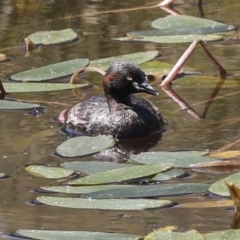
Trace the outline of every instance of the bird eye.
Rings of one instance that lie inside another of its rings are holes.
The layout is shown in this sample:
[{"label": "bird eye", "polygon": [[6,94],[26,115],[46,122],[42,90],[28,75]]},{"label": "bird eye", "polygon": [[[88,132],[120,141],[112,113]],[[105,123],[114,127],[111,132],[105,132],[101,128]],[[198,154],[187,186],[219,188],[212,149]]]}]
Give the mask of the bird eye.
[{"label": "bird eye", "polygon": [[130,76],[128,76],[127,79],[128,81],[132,81],[134,79]]}]

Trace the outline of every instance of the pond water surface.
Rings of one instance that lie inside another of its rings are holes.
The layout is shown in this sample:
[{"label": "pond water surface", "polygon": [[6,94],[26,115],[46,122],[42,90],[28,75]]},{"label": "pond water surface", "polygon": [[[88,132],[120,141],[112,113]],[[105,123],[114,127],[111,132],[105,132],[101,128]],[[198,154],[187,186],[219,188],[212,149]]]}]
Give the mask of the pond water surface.
[{"label": "pond water surface", "polygon": [[[223,208],[201,209],[194,208],[186,209],[177,207],[142,211],[114,211],[82,210],[58,208],[41,205],[36,205],[29,203],[40,195],[34,191],[41,186],[58,184],[62,182],[34,177],[26,173],[24,166],[31,164],[46,164],[57,165],[67,160],[52,155],[57,145],[64,141],[66,137],[58,131],[59,123],[54,120],[61,110],[76,103],[77,99],[70,90],[58,92],[20,93],[11,94],[11,98],[22,99],[39,103],[47,107],[47,112],[36,116],[23,112],[0,112],[0,171],[10,175],[10,178],[0,180],[0,232],[1,238],[5,238],[10,233],[20,228],[35,229],[64,230],[78,230],[125,233],[130,233],[143,235],[156,228],[171,225],[175,225],[185,228],[193,228],[202,232],[216,231],[230,228],[231,223],[234,213]],[[93,1],[81,0],[52,1],[32,0],[25,1],[1,0],[0,5],[0,53],[5,53],[10,57],[11,61],[0,64],[0,78],[6,82],[9,75],[16,72],[70,59],[85,58],[92,60],[104,57],[151,50],[158,50],[161,54],[159,60],[174,64],[185,50],[189,44],[120,43],[108,39],[120,36],[129,31],[148,29],[150,21],[167,15],[163,10],[156,8],[125,11],[111,11],[150,5],[157,2],[142,0],[116,1],[98,0]],[[240,138],[240,115],[239,111],[240,91],[239,77],[240,41],[221,41],[206,44],[211,52],[233,77],[227,79],[211,106],[205,119],[201,120],[194,118],[185,111],[179,111],[179,106],[159,88],[159,96],[141,95],[157,105],[169,123],[169,129],[163,135],[161,141],[150,150],[156,151],[165,150],[218,150]],[[22,38],[26,34],[45,29],[64,29],[71,28],[83,35],[79,41],[65,45],[38,48],[28,54],[23,47]],[[239,12],[240,8],[239,0],[217,0],[213,1],[203,1],[203,9],[206,18],[225,22],[233,25],[240,26]],[[204,108],[204,104],[195,104],[208,99],[216,82],[201,86],[202,82],[196,77],[193,84],[184,85],[179,79],[174,88],[189,104],[193,104],[195,110],[201,113]],[[217,74],[217,69],[210,63],[199,46],[194,52],[187,65],[191,69],[205,73],[210,76]],[[227,174],[224,170],[218,173],[206,173],[189,171],[189,177],[169,182],[202,182],[211,183]],[[200,15],[195,0],[178,1],[175,8],[181,13],[196,16]],[[102,92],[101,85],[101,77],[97,74],[91,74],[86,77],[95,87],[82,91],[87,96]],[[204,201],[206,197],[196,195],[166,198],[179,202]],[[229,150],[239,150],[239,144],[235,144]],[[67,82],[70,78],[65,78],[60,82]],[[92,161],[92,156],[84,158]]]}]

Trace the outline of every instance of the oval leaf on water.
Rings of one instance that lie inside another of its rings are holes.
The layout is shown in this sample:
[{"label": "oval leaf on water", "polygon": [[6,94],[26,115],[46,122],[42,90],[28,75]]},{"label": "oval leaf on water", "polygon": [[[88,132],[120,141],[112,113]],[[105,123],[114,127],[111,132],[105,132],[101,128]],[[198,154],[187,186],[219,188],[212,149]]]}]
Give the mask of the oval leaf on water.
[{"label": "oval leaf on water", "polygon": [[52,91],[57,91],[61,90],[77,88],[81,88],[89,86],[88,84],[74,84],[56,83],[20,83],[14,82],[16,83],[4,83],[3,85],[6,91],[6,92],[10,93],[15,92],[33,92]]},{"label": "oval leaf on water", "polygon": [[14,236],[18,237],[20,236],[21,237],[45,240],[47,239],[50,240],[78,240],[82,239],[89,240],[97,240],[95,239],[102,240],[132,240],[137,240],[142,236],[132,234],[116,233],[93,232],[83,231],[60,231],[54,230],[56,231],[46,230],[36,230],[22,229],[18,229],[14,234]]},{"label": "oval leaf on water", "polygon": [[231,182],[236,185],[239,186],[240,186],[240,172],[239,172],[237,173],[236,173],[220,180],[210,185],[208,190],[213,193],[221,196],[228,197],[230,196],[230,194],[228,190],[228,188],[225,183],[226,182]]},{"label": "oval leaf on water", "polygon": [[240,239],[240,230],[238,229],[230,229],[228,230],[215,232],[204,234],[206,240],[236,240]]},{"label": "oval leaf on water", "polygon": [[0,110],[28,110],[39,109],[43,109],[44,107],[38,104],[34,104],[26,102],[22,102],[9,100],[0,100]]},{"label": "oval leaf on water", "polygon": [[175,240],[197,240],[205,240],[205,237],[197,231],[195,230],[191,230],[184,232],[175,232],[176,228],[172,226],[168,226],[168,227],[161,228],[154,231],[150,233],[144,237],[144,240],[164,240],[168,239]]},{"label": "oval leaf on water", "polygon": [[85,194],[83,195],[84,197],[95,198],[125,198],[154,197],[167,196],[182,195],[196,193],[201,193],[207,191],[207,189],[209,185],[208,184],[198,183],[176,183],[172,184],[160,184],[142,185],[136,186],[138,185],[132,185],[132,187],[119,188],[106,190]]},{"label": "oval leaf on water", "polygon": [[38,190],[42,191],[41,190],[50,192],[54,192],[72,194],[85,194],[99,191],[103,191],[113,189],[121,189],[129,187],[132,187],[132,185],[128,185],[124,184],[120,185],[121,184],[115,185],[116,184],[112,184],[110,185],[105,185],[87,186],[48,186],[42,187]]},{"label": "oval leaf on water", "polygon": [[192,151],[181,151],[179,152],[144,152],[138,155],[134,155],[134,154],[130,156],[130,160],[140,163],[145,164],[149,164],[163,162],[170,162],[174,164],[174,167],[186,167],[184,168],[194,167],[198,165],[196,164],[203,163],[209,163],[214,162],[212,158],[210,158],[203,156],[204,152]]},{"label": "oval leaf on water", "polygon": [[37,45],[40,44],[44,45],[61,44],[71,42],[77,39],[78,37],[76,33],[71,29],[67,29],[63,30],[58,30],[40,31],[32,34],[27,37],[32,41],[32,43]]},{"label": "oval leaf on water", "polygon": [[99,172],[103,172],[114,169],[129,167],[136,166],[132,164],[127,164],[121,163],[123,164],[112,162],[103,162],[99,161],[85,162],[77,161],[75,162],[67,162],[61,163],[61,165],[62,167],[76,171],[82,172],[89,175],[90,174],[98,173]]},{"label": "oval leaf on water", "polygon": [[86,209],[109,210],[139,210],[155,208],[166,207],[173,205],[172,201],[166,200],[160,200],[138,199],[90,199],[74,198],[54,197],[42,196],[37,198],[37,201],[44,204],[52,206],[71,208]]},{"label": "oval leaf on water", "polygon": [[113,62],[117,60],[122,60],[129,61],[135,64],[141,64],[141,63],[149,61],[159,55],[159,52],[157,51],[149,51],[145,52],[140,52],[129,54],[122,55],[111,57],[99,59],[91,61],[89,66],[93,67],[97,67],[103,69],[103,70],[107,70],[108,68],[112,63]]},{"label": "oval leaf on water", "polygon": [[111,170],[94,174],[74,180],[75,181],[68,182],[69,185],[87,185],[102,184],[106,183],[119,182],[134,179],[142,177],[149,176],[156,174],[160,172],[165,171],[172,168],[173,164],[171,163],[156,163],[158,164],[153,164],[138,166],[124,168]]},{"label": "oval leaf on water", "polygon": [[74,173],[74,171],[66,169],[59,167],[53,167],[37,165],[28,165],[30,166],[26,167],[26,171],[31,174],[36,176],[41,177],[52,179],[65,178],[69,176]]},{"label": "oval leaf on water", "polygon": [[99,152],[100,151],[105,150],[114,146],[115,142],[114,138],[112,136],[100,135],[95,137],[85,136],[75,137],[67,140],[59,145],[56,149],[56,153],[61,156],[64,157],[77,157],[84,156]]},{"label": "oval leaf on water", "polygon": [[73,59],[75,60],[70,60],[53,64],[41,67],[28,70],[14,74],[10,76],[10,79],[16,81],[43,81],[55,79],[64,77],[68,76],[72,74],[79,69],[85,67],[89,64],[89,60],[87,59]]},{"label": "oval leaf on water", "polygon": [[179,34],[181,34],[182,29],[184,29],[189,30],[189,34],[195,33],[196,34],[218,33],[223,32],[236,30],[236,27],[232,25],[228,25],[223,23],[217,22],[213,20],[184,15],[169,15],[169,16],[162,18],[157,19],[152,22],[151,25],[153,28],[162,29],[171,29],[176,33],[180,30]]},{"label": "oval leaf on water", "polygon": [[218,41],[223,39],[223,36],[215,35],[199,35],[196,34],[192,35],[186,35],[166,36],[129,36],[117,38],[112,38],[112,40],[126,42],[144,42],[163,43],[190,43],[194,41],[195,40],[199,40],[199,39],[205,42],[210,41]]},{"label": "oval leaf on water", "polygon": [[178,177],[183,175],[186,173],[181,169],[170,169],[170,170],[163,172],[159,173],[155,176],[152,179],[152,180],[157,181],[163,181],[170,180],[170,179]]}]

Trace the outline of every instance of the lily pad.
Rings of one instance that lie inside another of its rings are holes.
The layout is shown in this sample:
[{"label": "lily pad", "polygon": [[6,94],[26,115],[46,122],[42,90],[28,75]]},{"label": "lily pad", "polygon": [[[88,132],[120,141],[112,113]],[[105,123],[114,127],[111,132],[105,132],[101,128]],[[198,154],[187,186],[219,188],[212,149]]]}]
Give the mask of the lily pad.
[{"label": "lily pad", "polygon": [[14,234],[14,236],[18,237],[22,237],[29,238],[47,240],[45,239],[52,240],[57,240],[55,239],[62,240],[78,240],[83,239],[88,240],[97,240],[95,239],[102,240],[113,240],[111,239],[118,240],[137,240],[142,236],[132,234],[112,233],[97,232],[79,231],[61,231],[41,230],[40,230],[18,229]]},{"label": "lily pad", "polygon": [[81,88],[89,86],[88,84],[74,84],[56,83],[5,83],[3,84],[6,91],[7,92],[9,93],[14,92],[33,92],[52,91],[57,91],[61,90],[77,88]]},{"label": "lily pad", "polygon": [[38,104],[34,104],[26,102],[15,101],[9,100],[0,100],[0,111],[3,110],[28,110],[39,109],[43,109],[44,107]]},{"label": "lily pad", "polygon": [[71,208],[86,209],[109,210],[141,210],[155,208],[167,207],[173,205],[172,201],[166,200],[160,200],[138,199],[90,199],[74,198],[54,197],[42,196],[37,198],[37,199],[40,203],[52,206]]},{"label": "lily pad", "polygon": [[64,157],[77,157],[89,155],[112,147],[114,146],[115,142],[114,138],[111,136],[102,135],[94,137],[87,136],[83,136],[72,138],[67,140],[61,144],[56,148],[56,153],[61,156]]},{"label": "lily pad", "polygon": [[102,69],[105,70],[111,65],[111,63],[117,60],[122,60],[129,61],[136,64],[141,64],[141,63],[149,61],[159,55],[159,52],[157,51],[149,51],[145,52],[141,52],[129,54],[122,55],[111,57],[99,59],[91,61],[89,66],[92,67],[97,67]]},{"label": "lily pad", "polygon": [[123,168],[111,170],[94,174],[74,180],[75,181],[68,182],[69,185],[87,185],[102,184],[106,183],[119,182],[134,179],[153,175],[163,171],[165,171],[172,168],[173,164],[171,163],[156,163],[158,164],[153,164],[138,166]]},{"label": "lily pad", "polygon": [[154,197],[167,196],[186,195],[184,194],[201,193],[207,191],[207,189],[209,185],[208,184],[198,183],[176,183],[172,184],[167,184],[143,185],[135,186],[137,185],[132,185],[132,187],[119,188],[106,190],[85,194],[82,196],[95,199],[96,198],[100,199],[101,198],[136,198]]},{"label": "lily pad", "polygon": [[238,229],[230,229],[228,230],[215,232],[204,234],[204,235],[206,239],[207,240],[236,240],[240,239],[240,230]]},{"label": "lily pad", "polygon": [[226,197],[230,197],[230,192],[229,194],[228,188],[225,183],[226,182],[231,182],[238,186],[240,186],[240,172],[238,173],[236,173],[225,178],[215,182],[216,183],[211,184],[208,190],[213,193],[218,195]]},{"label": "lily pad", "polygon": [[163,43],[190,43],[194,41],[194,40],[198,40],[200,39],[205,42],[212,41],[218,41],[223,39],[223,36],[215,35],[199,35],[196,34],[192,35],[185,35],[165,36],[129,36],[117,38],[112,38],[112,40],[124,42],[144,42]]},{"label": "lily pad", "polygon": [[185,240],[189,239],[200,240],[205,240],[205,237],[197,231],[195,230],[190,230],[186,232],[176,232],[175,229],[176,231],[175,227],[169,226],[167,227],[158,229],[150,233],[146,236],[145,235],[144,240],[164,240],[168,239],[175,240]]},{"label": "lily pad", "polygon": [[178,177],[183,175],[186,173],[181,169],[170,169],[170,170],[163,172],[159,173],[155,176],[152,179],[152,180],[157,181],[163,181],[170,180],[170,179]]},{"label": "lily pad", "polygon": [[179,30],[179,34],[183,33],[188,34],[200,34],[217,33],[229,31],[232,31],[236,29],[236,27],[232,25],[228,25],[223,23],[217,22],[213,20],[184,15],[169,15],[169,16],[162,18],[157,19],[152,22],[151,25],[153,28],[162,29],[160,30],[172,29],[175,33],[176,34]]},{"label": "lily pad", "polygon": [[89,64],[89,60],[87,59],[73,59],[75,60],[70,60],[53,64],[21,72],[14,74],[10,76],[10,79],[16,81],[43,81],[55,79],[64,77],[68,76],[72,74],[79,69],[85,67]]},{"label": "lily pad", "polygon": [[113,189],[121,189],[129,187],[132,187],[132,185],[120,184],[118,185],[113,184],[109,185],[105,185],[87,186],[48,186],[42,187],[39,189],[40,191],[55,192],[59,193],[76,194],[85,194],[99,191],[103,191]]},{"label": "lily pad", "polygon": [[61,163],[61,165],[63,168],[70,169],[76,171],[82,172],[88,175],[100,172],[104,172],[109,170],[122,168],[136,166],[132,164],[125,164],[123,163],[121,164],[113,162],[101,162],[97,161],[87,162],[75,161],[77,162],[67,162]]},{"label": "lily pad", "polygon": [[76,33],[71,29],[67,29],[63,30],[59,30],[53,31],[55,30],[45,31],[40,31],[32,34],[27,37],[32,41],[32,43],[37,45],[41,44],[44,45],[61,44],[71,42],[77,39],[78,37]]},{"label": "lily pad", "polygon": [[183,151],[179,152],[144,152],[138,155],[131,155],[130,158],[132,161],[144,164],[150,164],[162,162],[170,162],[174,164],[174,167],[182,167],[184,168],[197,167],[197,164],[202,163],[206,163],[213,162],[213,160],[214,159],[203,156],[204,152],[192,151]]},{"label": "lily pad", "polygon": [[40,177],[52,179],[65,178],[69,176],[74,173],[74,171],[58,167],[53,167],[38,165],[28,165],[30,166],[26,167],[26,171],[31,174]]}]

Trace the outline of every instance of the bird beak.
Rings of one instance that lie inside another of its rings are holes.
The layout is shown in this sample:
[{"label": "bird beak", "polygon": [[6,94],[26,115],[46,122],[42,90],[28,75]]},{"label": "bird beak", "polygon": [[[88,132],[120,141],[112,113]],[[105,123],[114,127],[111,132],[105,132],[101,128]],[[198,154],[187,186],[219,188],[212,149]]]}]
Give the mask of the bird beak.
[{"label": "bird beak", "polygon": [[139,92],[143,92],[153,95],[159,95],[157,91],[150,85],[147,82],[139,83],[133,81],[132,83],[134,88]]}]

